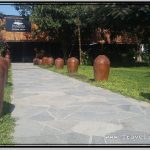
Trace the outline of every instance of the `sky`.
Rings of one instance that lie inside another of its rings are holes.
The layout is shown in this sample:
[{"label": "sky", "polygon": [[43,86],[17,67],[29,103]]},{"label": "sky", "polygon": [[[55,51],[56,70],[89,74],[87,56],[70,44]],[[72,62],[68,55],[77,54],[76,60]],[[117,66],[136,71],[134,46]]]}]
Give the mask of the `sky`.
[{"label": "sky", "polygon": [[9,15],[13,15],[20,16],[17,10],[15,10],[15,9],[12,5],[6,4],[8,5],[4,5],[0,4],[0,12],[2,12],[4,14]]}]

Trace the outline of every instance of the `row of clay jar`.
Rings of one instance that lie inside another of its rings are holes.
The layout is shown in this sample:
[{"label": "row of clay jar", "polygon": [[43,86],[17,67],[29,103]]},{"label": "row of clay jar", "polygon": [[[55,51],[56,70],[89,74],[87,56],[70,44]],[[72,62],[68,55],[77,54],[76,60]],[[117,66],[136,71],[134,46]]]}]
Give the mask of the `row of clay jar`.
[{"label": "row of clay jar", "polygon": [[[42,59],[36,58],[33,60],[34,65],[46,65],[51,66],[55,65],[55,68],[58,69],[63,69],[64,65],[64,59],[60,58],[58,58],[54,60],[54,58],[50,57],[43,57]],[[78,69],[79,61],[77,58],[73,57],[72,57],[68,59],[67,62],[67,68],[69,73],[76,73]]]},{"label": "row of clay jar", "polygon": [[[95,81],[108,80],[109,73],[110,67],[110,61],[107,56],[103,55],[100,55],[95,58],[93,66],[94,74]],[[55,60],[54,62],[54,58],[50,57],[43,57],[42,59],[36,58],[33,60],[34,65],[46,65],[51,66],[55,64],[55,68],[58,69],[63,69],[64,63],[64,59],[60,58],[55,59]],[[67,63],[67,67],[68,73],[76,73],[78,70],[79,60],[77,58],[73,57],[69,58],[68,57]]]},{"label": "row of clay jar", "polygon": [[8,70],[10,66],[10,56],[8,55],[6,55],[5,58],[0,56],[0,116],[2,113],[3,108],[4,94],[4,88],[6,87],[8,78]]}]

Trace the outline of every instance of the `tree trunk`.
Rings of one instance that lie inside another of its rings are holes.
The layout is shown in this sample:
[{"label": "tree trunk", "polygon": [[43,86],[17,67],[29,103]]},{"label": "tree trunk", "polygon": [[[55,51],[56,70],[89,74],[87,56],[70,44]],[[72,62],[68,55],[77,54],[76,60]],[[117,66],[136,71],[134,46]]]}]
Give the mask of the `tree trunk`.
[{"label": "tree trunk", "polygon": [[78,36],[79,48],[79,54],[80,60],[80,64],[82,64],[82,56],[81,43],[81,38],[80,29],[80,25],[78,25]]}]

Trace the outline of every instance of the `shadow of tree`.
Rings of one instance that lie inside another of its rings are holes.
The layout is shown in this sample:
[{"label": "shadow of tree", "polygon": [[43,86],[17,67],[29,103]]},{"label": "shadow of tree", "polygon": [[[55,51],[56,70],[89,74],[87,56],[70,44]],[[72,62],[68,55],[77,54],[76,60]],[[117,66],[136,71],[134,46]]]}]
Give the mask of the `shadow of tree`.
[{"label": "shadow of tree", "polygon": [[68,76],[73,77],[80,80],[87,82],[91,82],[89,83],[94,82],[95,82],[95,79],[91,78],[88,78],[87,76],[79,74],[68,74]]},{"label": "shadow of tree", "polygon": [[2,116],[9,114],[12,112],[13,112],[13,111],[15,107],[15,105],[4,101],[3,104],[3,109]]},{"label": "shadow of tree", "polygon": [[150,100],[150,93],[145,93],[141,92],[140,95],[149,100]]}]

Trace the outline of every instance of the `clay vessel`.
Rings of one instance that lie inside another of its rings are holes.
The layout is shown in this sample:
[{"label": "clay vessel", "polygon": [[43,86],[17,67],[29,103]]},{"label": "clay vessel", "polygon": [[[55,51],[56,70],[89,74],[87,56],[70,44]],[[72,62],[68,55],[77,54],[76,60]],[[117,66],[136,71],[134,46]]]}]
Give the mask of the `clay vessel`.
[{"label": "clay vessel", "polygon": [[55,68],[58,69],[63,69],[64,65],[64,60],[62,58],[59,58],[55,59]]},{"label": "clay vessel", "polygon": [[76,73],[78,69],[79,61],[77,58],[73,57],[69,58],[68,57],[67,63],[67,67],[68,73]]},{"label": "clay vessel", "polygon": [[8,54],[5,55],[5,59],[8,63],[10,68],[11,61],[10,56],[9,54]]},{"label": "clay vessel", "polygon": [[8,77],[8,73],[9,65],[8,61],[4,58],[4,60],[3,60],[6,66],[6,82],[7,84]]},{"label": "clay vessel", "polygon": [[3,103],[4,93],[4,77],[5,75],[3,66],[0,64],[0,115],[1,115],[3,107]]},{"label": "clay vessel", "polygon": [[42,60],[42,65],[47,65],[47,57],[43,57]]},{"label": "clay vessel", "polygon": [[5,86],[7,82],[8,70],[7,62],[3,59],[5,58],[0,57],[0,64],[2,67],[4,71],[4,86]]},{"label": "clay vessel", "polygon": [[108,80],[109,73],[110,67],[110,62],[107,56],[103,55],[99,55],[99,57],[98,55],[94,61],[94,73],[95,81]]},{"label": "clay vessel", "polygon": [[11,61],[9,58],[5,58],[6,62],[7,60],[8,66],[9,67],[10,67]]},{"label": "clay vessel", "polygon": [[38,65],[42,65],[42,59],[39,59],[38,57],[37,63]]},{"label": "clay vessel", "polygon": [[54,63],[54,58],[50,57],[48,57],[46,63],[47,65],[52,66]]}]

